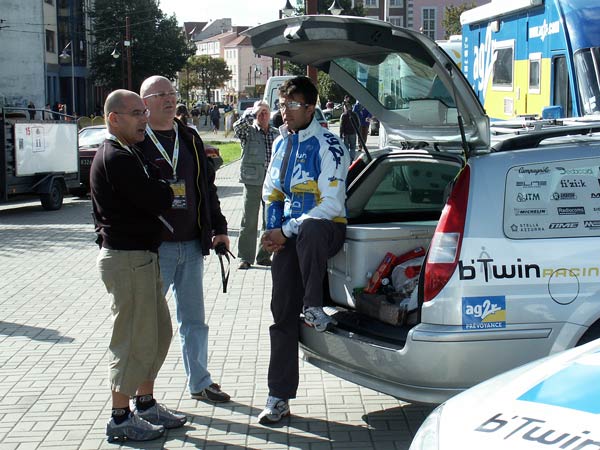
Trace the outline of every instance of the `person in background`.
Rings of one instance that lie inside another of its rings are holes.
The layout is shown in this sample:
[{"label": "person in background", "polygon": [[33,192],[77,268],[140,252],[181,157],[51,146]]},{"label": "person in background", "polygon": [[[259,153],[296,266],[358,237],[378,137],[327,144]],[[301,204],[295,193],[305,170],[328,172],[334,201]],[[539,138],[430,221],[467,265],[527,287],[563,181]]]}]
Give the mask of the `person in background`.
[{"label": "person in background", "polygon": [[363,145],[363,141],[365,144],[368,136],[369,124],[369,120],[371,116],[370,112],[362,105],[357,100],[353,107],[352,111],[357,114],[360,122],[360,134],[363,140],[359,140],[359,149],[364,151]]},{"label": "person in background", "polygon": [[215,172],[213,164],[208,161],[202,140],[196,132],[175,118],[177,94],[169,80],[161,76],[151,76],[142,83],[140,93],[150,113],[145,140],[139,145],[145,156],[158,167],[162,176],[170,180],[175,196],[172,208],[163,214],[172,227],[172,231],[164,228],[159,252],[164,294],[171,288],[177,311],[182,357],[188,380],[188,387],[191,398],[213,402],[227,402],[231,398],[213,381],[208,369],[209,328],[206,322],[203,291],[204,257],[220,243],[229,248],[229,238],[227,234],[227,221],[222,214],[215,184]]},{"label": "person in background", "polygon": [[344,103],[343,106],[344,111],[340,118],[340,136],[343,140],[345,146],[348,148],[351,161],[355,159],[357,137],[356,130],[360,130],[360,124],[358,116],[353,112],[349,103]]},{"label": "person in background", "polygon": [[53,118],[52,109],[50,104],[48,102],[45,106],[45,109],[43,113],[43,120],[52,120]]},{"label": "person in background", "polygon": [[219,130],[220,122],[220,118],[221,118],[219,110],[218,105],[214,104],[209,112],[210,119],[212,124],[212,132],[216,134]]},{"label": "person in background", "polygon": [[[269,125],[270,111],[267,101],[260,100],[255,102],[250,114],[244,113],[240,119],[233,124],[233,129],[236,135],[240,140],[242,149],[240,178],[240,182],[244,184],[244,193],[243,214],[240,228],[238,244],[238,256],[241,261],[238,269],[247,270],[253,265],[256,256],[257,264],[263,266],[271,266],[270,254],[260,244],[258,254],[256,254],[258,219],[262,196],[262,188],[266,171],[270,161],[273,141],[279,134],[277,129]],[[263,216],[263,229],[265,228],[264,215]]]},{"label": "person in background", "polygon": [[35,120],[36,112],[35,108],[35,104],[30,100],[27,106],[30,120]]},{"label": "person in background", "polygon": [[[109,348],[109,377],[112,394],[112,414],[106,428],[107,440],[150,440],[162,436],[167,428],[182,427],[187,420],[186,416],[170,411],[154,399],[154,382],[168,352],[172,336],[172,329],[169,311],[162,289],[157,255],[162,226],[160,215],[172,205],[173,193],[168,183],[157,177],[151,166],[135,145],[143,140],[147,119],[147,112],[141,99],[136,93],[125,90],[115,90],[106,98],[105,109],[108,137],[98,149],[92,163],[90,176],[93,213],[100,247],[97,264],[103,282],[111,298],[110,310],[113,318],[113,325]],[[132,413],[129,405],[130,397],[134,398],[135,408]]]},{"label": "person in background", "polygon": [[268,374],[269,392],[265,408],[258,416],[261,424],[273,424],[290,414],[289,399],[295,398],[299,382],[298,346],[300,313],[304,311],[304,321],[318,331],[325,331],[337,322],[323,310],[323,282],[325,277],[327,259],[335,255],[343,245],[346,227],[346,178],[350,161],[348,152],[337,136],[319,125],[314,116],[318,94],[316,87],[308,77],[295,77],[285,82],[279,89],[280,103],[284,124],[280,129],[281,135],[273,144],[273,154],[263,187],[263,200],[265,204],[267,228],[261,239],[266,250],[273,252],[271,309],[274,321],[269,330],[271,350]]}]

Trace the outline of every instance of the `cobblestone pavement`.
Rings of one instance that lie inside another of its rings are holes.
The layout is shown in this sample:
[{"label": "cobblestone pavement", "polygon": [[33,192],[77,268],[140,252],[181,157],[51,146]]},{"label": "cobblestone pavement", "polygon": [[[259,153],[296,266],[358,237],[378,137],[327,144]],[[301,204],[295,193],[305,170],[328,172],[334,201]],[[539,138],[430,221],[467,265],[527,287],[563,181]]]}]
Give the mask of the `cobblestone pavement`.
[{"label": "cobblestone pavement", "polygon": [[[107,297],[95,267],[96,254],[89,200],[67,198],[61,211],[45,212],[34,198],[0,205],[0,450],[49,448],[64,449],[94,449],[119,447],[105,441],[104,431],[110,409],[106,358],[111,326]],[[292,418],[273,428],[258,425],[256,417],[264,405],[267,393],[266,376],[269,354],[268,326],[271,322],[269,303],[271,285],[270,272],[262,267],[238,272],[235,262],[231,265],[230,284],[227,295],[221,292],[220,268],[216,256],[209,256],[205,265],[205,297],[207,318],[210,326],[209,367],[214,378],[232,397],[232,402],[216,406],[188,398],[178,336],[174,337],[169,354],[156,382],[156,397],[171,408],[188,414],[191,420],[184,428],[169,431],[162,440],[124,445],[131,448],[274,449],[407,449],[415,432],[432,407],[411,405],[344,381],[302,362],[299,395],[291,402]],[[219,193],[235,247],[241,215],[242,186],[238,182],[238,162],[222,167],[218,174]],[[168,300],[174,318],[173,300]]]}]

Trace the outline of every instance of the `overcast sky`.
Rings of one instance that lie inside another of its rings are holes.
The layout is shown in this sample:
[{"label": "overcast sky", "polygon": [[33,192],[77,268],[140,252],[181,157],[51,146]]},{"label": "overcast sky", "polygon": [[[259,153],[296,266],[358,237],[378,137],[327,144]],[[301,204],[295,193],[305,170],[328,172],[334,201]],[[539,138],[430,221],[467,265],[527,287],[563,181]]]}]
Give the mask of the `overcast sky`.
[{"label": "overcast sky", "polygon": [[[285,0],[160,0],[159,6],[167,15],[175,14],[179,23],[195,21],[202,22],[224,18],[232,18],[232,25],[241,25],[254,26],[260,23],[265,23],[279,18],[278,12],[285,4]],[[290,2],[295,6],[296,2],[293,0]]]}]

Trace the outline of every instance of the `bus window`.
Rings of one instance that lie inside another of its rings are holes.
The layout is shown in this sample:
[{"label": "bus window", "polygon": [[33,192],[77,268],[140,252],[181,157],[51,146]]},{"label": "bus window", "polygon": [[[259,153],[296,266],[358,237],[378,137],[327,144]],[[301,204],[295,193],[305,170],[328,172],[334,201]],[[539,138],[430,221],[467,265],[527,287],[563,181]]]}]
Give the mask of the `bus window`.
[{"label": "bus window", "polygon": [[592,48],[579,51],[574,56],[575,69],[577,77],[578,89],[580,94],[582,106],[582,115],[596,115],[600,114],[600,48]]},{"label": "bus window", "polygon": [[495,56],[493,67],[492,85],[495,87],[506,88],[512,88],[513,80],[513,56],[514,52],[512,46],[504,47],[497,46],[494,52]]},{"label": "bus window", "polygon": [[529,79],[528,92],[534,94],[540,94],[540,82],[541,60],[541,53],[537,53],[535,54],[531,54],[529,60]]},{"label": "bus window", "polygon": [[571,99],[569,77],[565,55],[554,56],[552,61],[553,73],[553,84],[552,88],[553,92],[553,98],[552,105],[561,106],[563,111],[563,117],[572,117],[573,113]]}]

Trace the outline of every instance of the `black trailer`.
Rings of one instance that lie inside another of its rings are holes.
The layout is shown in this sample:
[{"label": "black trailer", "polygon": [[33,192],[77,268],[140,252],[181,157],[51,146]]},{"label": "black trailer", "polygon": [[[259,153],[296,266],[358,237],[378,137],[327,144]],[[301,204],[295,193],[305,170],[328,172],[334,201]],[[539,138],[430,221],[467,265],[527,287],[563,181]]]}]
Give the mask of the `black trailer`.
[{"label": "black trailer", "polygon": [[5,202],[12,196],[26,194],[39,195],[43,208],[47,210],[57,210],[61,208],[64,196],[69,190],[80,188],[77,123],[70,116],[57,115],[58,120],[28,120],[29,110],[25,108],[0,107],[0,202]]}]

